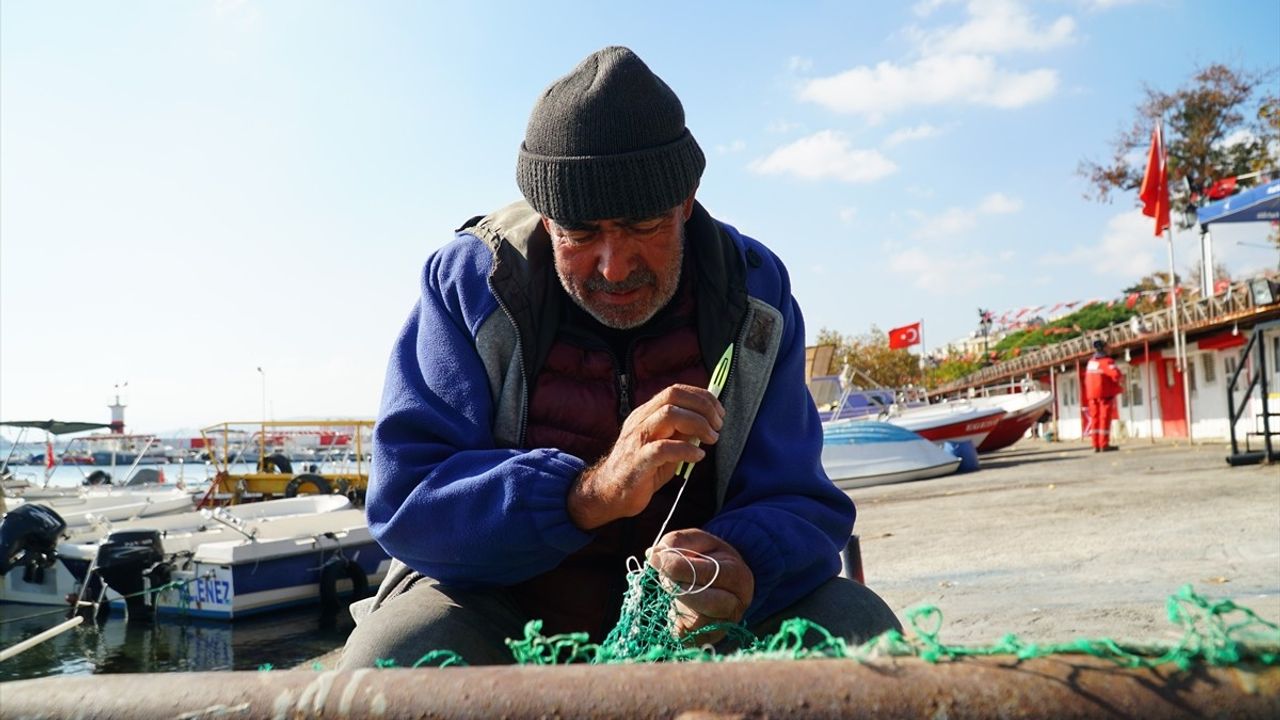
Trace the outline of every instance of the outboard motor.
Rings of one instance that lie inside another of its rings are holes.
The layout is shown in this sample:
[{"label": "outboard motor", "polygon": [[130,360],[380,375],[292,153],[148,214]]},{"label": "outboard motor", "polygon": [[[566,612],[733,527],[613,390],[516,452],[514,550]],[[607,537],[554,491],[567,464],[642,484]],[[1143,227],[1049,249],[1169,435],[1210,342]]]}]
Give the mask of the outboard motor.
[{"label": "outboard motor", "polygon": [[125,598],[129,622],[146,622],[153,619],[153,609],[143,592],[146,588],[145,579],[157,565],[162,565],[164,559],[160,533],[156,530],[119,530],[109,534],[100,545],[93,569],[107,586]]},{"label": "outboard motor", "polygon": [[24,504],[5,514],[0,520],[0,576],[20,566],[24,567],[24,581],[38,584],[43,581],[44,571],[56,561],[55,548],[67,526],[65,521],[53,510],[43,505]]}]

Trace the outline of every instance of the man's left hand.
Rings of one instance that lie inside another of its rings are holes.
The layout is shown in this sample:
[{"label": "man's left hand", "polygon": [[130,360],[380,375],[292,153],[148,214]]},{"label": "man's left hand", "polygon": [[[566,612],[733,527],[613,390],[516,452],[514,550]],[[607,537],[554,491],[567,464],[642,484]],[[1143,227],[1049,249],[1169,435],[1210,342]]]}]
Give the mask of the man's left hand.
[{"label": "man's left hand", "polygon": [[[675,598],[675,622],[677,635],[683,637],[689,633],[710,624],[740,622],[754,597],[754,575],[738,551],[722,539],[699,529],[683,529],[667,533],[650,552],[649,562],[669,585],[675,585],[682,593]],[[698,637],[700,641],[715,642],[723,636],[722,632]],[[691,589],[699,592],[688,593]]]}]

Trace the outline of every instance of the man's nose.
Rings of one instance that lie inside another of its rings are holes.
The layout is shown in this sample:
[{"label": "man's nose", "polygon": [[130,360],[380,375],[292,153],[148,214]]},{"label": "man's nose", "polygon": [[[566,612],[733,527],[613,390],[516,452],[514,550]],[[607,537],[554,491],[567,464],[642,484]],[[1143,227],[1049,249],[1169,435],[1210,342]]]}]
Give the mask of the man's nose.
[{"label": "man's nose", "polygon": [[606,234],[601,245],[601,250],[598,263],[598,269],[601,275],[609,282],[621,282],[630,276],[632,268],[632,251],[630,240],[621,232],[611,232]]}]

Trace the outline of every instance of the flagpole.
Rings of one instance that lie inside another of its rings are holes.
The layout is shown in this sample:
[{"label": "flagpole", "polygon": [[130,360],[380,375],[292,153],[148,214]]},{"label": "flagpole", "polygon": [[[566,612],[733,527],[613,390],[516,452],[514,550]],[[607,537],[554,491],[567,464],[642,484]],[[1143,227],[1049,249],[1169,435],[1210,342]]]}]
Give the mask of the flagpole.
[{"label": "flagpole", "polygon": [[1181,376],[1184,402],[1184,412],[1188,443],[1194,443],[1192,428],[1192,411],[1189,392],[1189,379],[1187,375],[1187,361],[1185,340],[1180,329],[1179,317],[1180,313],[1180,303],[1177,284],[1175,279],[1173,237],[1171,225],[1164,232],[1167,241],[1170,272],[1170,311],[1172,315],[1172,328],[1177,369]]},{"label": "flagpole", "polygon": [[920,368],[922,373],[922,385],[923,383],[923,373],[925,369],[925,360],[927,347],[924,341],[923,334],[923,320],[922,318],[918,320],[920,331],[920,337],[921,351],[919,361]]}]

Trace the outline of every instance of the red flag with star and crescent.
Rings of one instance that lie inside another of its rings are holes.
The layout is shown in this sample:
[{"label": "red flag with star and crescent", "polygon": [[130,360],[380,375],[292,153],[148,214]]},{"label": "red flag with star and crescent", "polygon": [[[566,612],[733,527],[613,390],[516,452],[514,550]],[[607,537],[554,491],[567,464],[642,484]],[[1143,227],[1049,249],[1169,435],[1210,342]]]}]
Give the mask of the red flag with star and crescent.
[{"label": "red flag with star and crescent", "polygon": [[909,325],[891,329],[888,333],[889,349],[903,349],[921,343],[920,321]]}]

